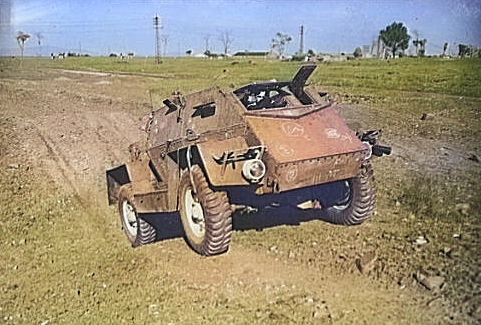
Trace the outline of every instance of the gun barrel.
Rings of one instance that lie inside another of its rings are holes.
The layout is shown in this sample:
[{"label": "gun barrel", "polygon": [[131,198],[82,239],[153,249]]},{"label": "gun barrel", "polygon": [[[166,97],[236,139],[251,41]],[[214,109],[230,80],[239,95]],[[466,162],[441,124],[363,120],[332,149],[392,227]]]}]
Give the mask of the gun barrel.
[{"label": "gun barrel", "polygon": [[379,145],[376,145],[372,146],[372,154],[376,156],[380,157],[384,155],[390,155],[392,151],[391,147]]}]

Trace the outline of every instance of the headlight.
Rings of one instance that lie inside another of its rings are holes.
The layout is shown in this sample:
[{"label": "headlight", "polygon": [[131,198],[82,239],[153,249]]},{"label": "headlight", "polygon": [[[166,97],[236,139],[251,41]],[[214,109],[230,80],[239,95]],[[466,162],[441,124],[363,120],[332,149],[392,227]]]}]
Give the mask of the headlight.
[{"label": "headlight", "polygon": [[243,176],[250,182],[253,183],[258,183],[265,175],[266,171],[266,167],[264,163],[259,159],[252,159],[254,160],[249,160],[244,163],[242,171]]}]

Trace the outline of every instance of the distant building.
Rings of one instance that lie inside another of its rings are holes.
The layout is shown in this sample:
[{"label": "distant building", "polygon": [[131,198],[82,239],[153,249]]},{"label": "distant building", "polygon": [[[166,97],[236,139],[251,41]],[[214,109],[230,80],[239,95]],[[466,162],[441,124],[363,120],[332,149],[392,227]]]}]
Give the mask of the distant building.
[{"label": "distant building", "polygon": [[362,57],[365,58],[371,58],[372,56],[372,46],[368,45],[362,45],[361,47]]}]

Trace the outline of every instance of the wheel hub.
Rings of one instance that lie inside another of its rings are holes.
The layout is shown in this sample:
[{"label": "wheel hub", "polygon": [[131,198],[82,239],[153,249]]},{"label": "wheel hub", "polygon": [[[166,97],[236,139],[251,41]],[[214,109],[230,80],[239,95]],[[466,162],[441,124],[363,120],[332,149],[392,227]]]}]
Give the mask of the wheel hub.
[{"label": "wheel hub", "polygon": [[201,204],[194,195],[192,190],[187,190],[185,196],[185,203],[187,218],[189,224],[189,228],[191,229],[195,236],[200,237],[205,236],[205,220],[202,206]]},{"label": "wheel hub", "polygon": [[134,236],[137,234],[138,229],[137,218],[135,210],[131,204],[127,201],[124,201],[122,205],[122,216],[124,219],[126,227],[128,232]]}]

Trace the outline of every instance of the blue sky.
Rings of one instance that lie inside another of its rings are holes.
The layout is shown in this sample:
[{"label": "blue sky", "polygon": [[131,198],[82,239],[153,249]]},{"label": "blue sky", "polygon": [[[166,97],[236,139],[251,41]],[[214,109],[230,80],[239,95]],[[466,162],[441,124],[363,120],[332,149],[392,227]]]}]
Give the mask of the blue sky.
[{"label": "blue sky", "polygon": [[223,52],[219,34],[227,32],[233,40],[230,49],[231,54],[240,51],[267,51],[277,31],[293,37],[286,50],[292,54],[299,49],[299,26],[304,25],[304,50],[312,49],[316,52],[329,53],[352,53],[357,46],[371,45],[381,30],[394,21],[403,23],[413,38],[427,39],[426,50],[428,54],[441,54],[444,42],[449,42],[448,52],[457,53],[457,43],[481,46],[481,0],[379,0],[375,1],[291,0],[207,0],[203,1],[145,0],[0,0],[0,24],[1,29],[0,54],[19,55],[19,50],[14,37],[19,30],[32,36],[25,44],[25,55],[48,55],[52,52],[80,52],[95,55],[107,55],[112,52],[119,53],[133,52],[137,55],[155,55],[155,35],[153,19],[157,14],[161,19],[162,25],[160,32],[166,43],[162,43],[161,53],[170,56],[185,55],[187,49],[199,54],[208,47],[211,52]]}]

